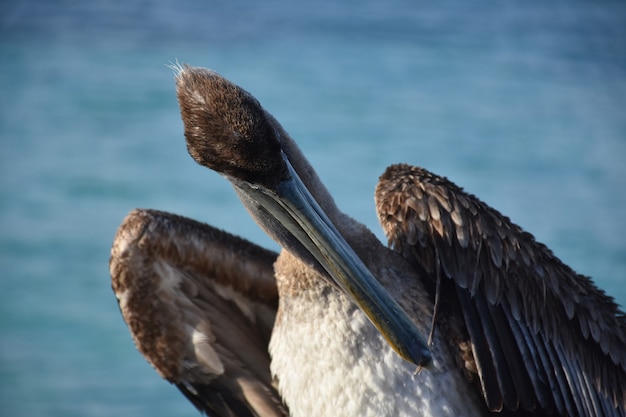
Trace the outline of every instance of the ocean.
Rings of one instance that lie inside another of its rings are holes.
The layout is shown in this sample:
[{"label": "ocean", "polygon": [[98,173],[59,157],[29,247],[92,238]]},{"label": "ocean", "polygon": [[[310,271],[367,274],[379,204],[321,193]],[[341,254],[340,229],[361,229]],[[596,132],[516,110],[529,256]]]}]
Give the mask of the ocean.
[{"label": "ocean", "polygon": [[250,220],[226,180],[195,164],[186,151],[170,63],[177,62],[212,68],[254,94],[296,140],[342,208],[383,237],[376,219],[372,194],[379,175],[393,162],[417,164],[448,178],[503,213],[550,247],[558,257],[626,305],[626,3],[622,1],[515,2],[318,1],[132,1],[80,2],[65,0],[13,0],[1,4],[0,26],[0,271],[0,414],[10,416],[198,416],[197,412],[172,386],[161,380],[135,349],[111,290],[107,263],[113,236],[124,216],[135,207],[163,209],[204,221],[276,250],[277,246]]}]

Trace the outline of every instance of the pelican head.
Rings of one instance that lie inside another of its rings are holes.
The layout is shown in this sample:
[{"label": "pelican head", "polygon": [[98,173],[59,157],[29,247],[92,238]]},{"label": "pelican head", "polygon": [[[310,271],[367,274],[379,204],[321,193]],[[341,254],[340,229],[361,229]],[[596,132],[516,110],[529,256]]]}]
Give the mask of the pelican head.
[{"label": "pelican head", "polygon": [[345,293],[363,311],[400,356],[419,367],[429,365],[431,358],[426,342],[410,318],[372,275],[335,226],[314,195],[318,191],[309,189],[313,174],[293,142],[275,119],[265,111],[257,100],[249,93],[212,71],[183,66],[177,68],[177,92],[189,153],[198,163],[222,174],[231,182],[245,206],[260,226],[282,246],[319,273],[330,283]]}]

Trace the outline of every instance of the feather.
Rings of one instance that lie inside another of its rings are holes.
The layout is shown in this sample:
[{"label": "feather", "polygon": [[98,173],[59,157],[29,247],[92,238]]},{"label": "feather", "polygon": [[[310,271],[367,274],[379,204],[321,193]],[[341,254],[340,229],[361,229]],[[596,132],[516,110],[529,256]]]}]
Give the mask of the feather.
[{"label": "feather", "polygon": [[273,385],[270,373],[267,347],[277,308],[277,294],[272,265],[277,255],[243,240],[192,220],[154,210],[135,210],[129,214],[119,228],[112,248],[110,265],[113,288],[120,304],[120,308],[138,348],[161,375],[174,384],[201,411],[214,416],[287,416],[287,411]]},{"label": "feather", "polygon": [[[376,194],[379,217],[384,217],[385,200],[402,204],[402,194],[416,196],[411,190],[418,189],[422,192],[421,202],[412,202],[410,207],[425,207],[423,217],[407,215],[399,225],[408,221],[416,223],[426,235],[421,249],[412,249],[409,241],[394,242],[413,264],[425,265],[428,272],[434,274],[432,257],[435,249],[443,276],[448,277],[456,287],[456,292],[449,302],[453,304],[458,300],[479,373],[482,393],[490,409],[516,409],[516,394],[522,408],[556,412],[573,415],[582,410],[592,412],[606,408],[606,404],[614,402],[622,416],[626,405],[626,320],[612,299],[595,287],[589,278],[577,274],[555,257],[551,251],[504,216],[450,182],[423,169],[404,165],[393,165],[381,178]],[[398,224],[383,223],[386,233],[392,233]],[[587,379],[594,382],[594,392],[587,390]],[[501,370],[506,368],[510,374],[509,380]]]}]

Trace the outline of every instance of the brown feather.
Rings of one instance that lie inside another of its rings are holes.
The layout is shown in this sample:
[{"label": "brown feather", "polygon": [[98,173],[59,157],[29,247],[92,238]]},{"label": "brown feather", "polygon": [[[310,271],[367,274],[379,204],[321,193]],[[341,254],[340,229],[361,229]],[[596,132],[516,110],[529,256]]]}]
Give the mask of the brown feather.
[{"label": "brown feather", "polygon": [[[549,380],[558,409],[593,413],[599,400],[624,410],[626,403],[626,319],[615,303],[587,277],[577,274],[555,257],[550,250],[504,216],[447,180],[420,168],[400,164],[389,167],[380,179],[376,192],[377,211],[392,248],[414,262],[422,264],[431,275],[438,258],[445,276],[453,281],[462,293],[467,290],[474,305],[483,295],[491,308],[489,314],[472,316],[473,335],[487,335],[487,344],[494,354],[492,367],[510,367],[513,360],[518,360],[524,366],[533,366],[528,375],[555,374],[558,378]],[[527,345],[512,356],[500,344],[500,340],[488,337],[490,325],[502,326],[512,320],[527,331],[515,330],[516,342]],[[522,402],[528,407],[545,405],[549,409],[551,401],[544,399],[539,401],[531,389],[524,388]],[[487,399],[511,389],[501,379],[496,390],[491,382],[483,381],[483,393]],[[412,245],[413,239],[406,239],[406,233],[413,230],[422,230],[421,245]],[[544,343],[547,354],[537,356],[531,351],[541,350]],[[530,354],[536,358],[532,364],[522,363]],[[479,369],[487,369],[484,356],[479,362]],[[468,270],[468,265],[476,265],[475,274]],[[516,380],[516,391],[522,391],[520,381]],[[500,317],[501,313],[509,316],[505,321]],[[588,382],[592,384],[593,392],[589,391]],[[457,298],[456,294],[450,293],[448,297]],[[483,379],[489,374],[483,373],[479,376]],[[428,206],[426,211],[417,208]],[[459,225],[465,228],[459,233]]]},{"label": "brown feather", "polygon": [[137,347],[163,378],[175,384],[202,411],[217,415],[286,416],[287,412],[275,388],[270,374],[267,347],[275,319],[278,297],[272,264],[277,254],[203,224],[171,214],[149,210],[135,210],[128,215],[119,228],[112,248],[110,266],[113,289]]}]

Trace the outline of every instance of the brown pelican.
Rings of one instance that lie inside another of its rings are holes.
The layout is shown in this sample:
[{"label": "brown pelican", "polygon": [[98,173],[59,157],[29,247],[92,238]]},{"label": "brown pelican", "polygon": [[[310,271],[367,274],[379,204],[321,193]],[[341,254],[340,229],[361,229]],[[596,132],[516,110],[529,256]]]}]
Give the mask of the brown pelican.
[{"label": "brown pelican", "polygon": [[284,248],[279,255],[211,227],[176,215],[148,210],[134,210],[120,226],[113,245],[110,264],[114,290],[137,347],[162,376],[177,386],[199,410],[215,416],[474,416],[500,412],[507,415],[624,416],[626,407],[626,319],[613,300],[584,276],[578,275],[509,219],[443,178],[409,165],[392,165],[381,177],[376,190],[376,208],[391,248],[384,247],[365,227],[341,212],[293,140],[253,96],[210,70],[177,67],[177,90],[189,153],[199,163],[226,176],[257,223]]}]

